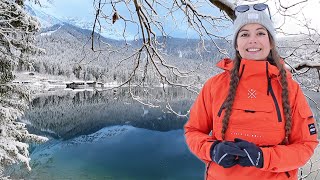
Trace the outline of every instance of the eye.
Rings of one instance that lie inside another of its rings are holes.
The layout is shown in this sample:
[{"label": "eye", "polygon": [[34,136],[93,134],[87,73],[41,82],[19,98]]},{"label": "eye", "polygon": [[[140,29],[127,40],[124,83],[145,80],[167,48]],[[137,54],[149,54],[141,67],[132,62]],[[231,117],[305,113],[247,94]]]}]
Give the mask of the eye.
[{"label": "eye", "polygon": [[263,36],[267,34],[264,32],[258,32],[257,35],[259,36]]},{"label": "eye", "polygon": [[247,33],[242,33],[241,32],[240,37],[248,37],[250,35]]}]

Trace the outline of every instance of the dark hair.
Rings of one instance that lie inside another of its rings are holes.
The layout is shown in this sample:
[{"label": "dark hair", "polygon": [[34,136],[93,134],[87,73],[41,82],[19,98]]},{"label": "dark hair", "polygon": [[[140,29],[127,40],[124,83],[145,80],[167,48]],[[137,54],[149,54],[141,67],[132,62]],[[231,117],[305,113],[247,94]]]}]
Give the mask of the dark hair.
[{"label": "dark hair", "polygon": [[[282,98],[282,102],[283,110],[285,118],[285,137],[282,142],[282,144],[287,144],[288,142],[288,138],[291,132],[291,127],[292,123],[291,118],[291,110],[290,106],[289,97],[287,77],[286,71],[279,55],[278,51],[276,50],[276,46],[275,41],[272,37],[268,31],[268,33],[269,39],[272,47],[275,47],[271,49],[271,50],[268,58],[271,64],[275,65],[278,69],[280,73],[281,79],[282,95],[281,93]],[[234,65],[231,71],[230,72],[230,80],[228,94],[226,99],[224,103],[225,111],[225,113],[222,122],[223,124],[221,132],[223,141],[225,138],[225,134],[227,130],[229,122],[229,118],[230,118],[232,112],[232,108],[234,101],[236,93],[236,91],[239,81],[239,70],[241,59],[241,57],[238,51],[236,51],[236,56],[234,59]],[[236,42],[235,45],[236,47]]]}]

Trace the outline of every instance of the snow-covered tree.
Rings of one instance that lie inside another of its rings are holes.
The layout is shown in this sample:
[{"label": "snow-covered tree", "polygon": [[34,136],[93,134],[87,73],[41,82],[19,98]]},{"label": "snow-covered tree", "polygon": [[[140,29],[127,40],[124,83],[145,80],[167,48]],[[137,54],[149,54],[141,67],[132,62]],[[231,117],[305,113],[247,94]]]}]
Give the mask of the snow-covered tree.
[{"label": "snow-covered tree", "polygon": [[28,66],[28,56],[35,53],[37,49],[34,45],[35,32],[39,30],[38,21],[26,13],[23,7],[23,0],[0,0],[0,176],[3,177],[6,169],[12,165],[22,162],[28,170],[30,168],[29,163],[28,142],[41,142],[47,139],[35,135],[29,134],[25,127],[25,124],[17,122],[16,119],[22,115],[27,106],[29,98],[28,99],[27,89],[21,89],[21,87],[10,85],[10,81],[14,78],[12,71],[15,64],[23,64]]},{"label": "snow-covered tree", "polygon": [[0,0],[0,40],[1,44],[0,49],[0,83],[6,83],[13,79],[12,70],[12,66],[17,63],[24,64],[28,65],[27,58],[28,55],[33,54],[38,50],[34,45],[35,38],[35,34],[39,29],[39,25],[37,21],[34,17],[28,15],[25,11],[23,7],[23,1],[5,0]]},{"label": "snow-covered tree", "polygon": [[29,165],[29,160],[28,143],[35,142],[42,142],[48,139],[47,138],[29,134],[26,128],[24,123],[16,122],[17,118],[21,117],[26,109],[29,102],[28,96],[26,93],[29,89],[8,85],[1,85],[0,88],[0,152],[0,177],[4,176],[5,171],[10,165],[22,163],[24,168],[31,169]]}]

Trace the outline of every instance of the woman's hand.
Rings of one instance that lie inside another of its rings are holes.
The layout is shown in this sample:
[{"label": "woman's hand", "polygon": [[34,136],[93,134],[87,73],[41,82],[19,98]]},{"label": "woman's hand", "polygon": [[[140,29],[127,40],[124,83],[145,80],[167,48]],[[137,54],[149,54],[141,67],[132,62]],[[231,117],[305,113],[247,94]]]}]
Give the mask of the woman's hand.
[{"label": "woman's hand", "polygon": [[238,147],[246,153],[246,156],[239,157],[238,164],[244,167],[247,167],[254,166],[258,168],[262,168],[263,166],[263,154],[261,148],[252,143],[248,142],[248,141],[237,138],[236,137],[235,142],[236,146]]},{"label": "woman's hand", "polygon": [[246,158],[247,154],[242,150],[233,142],[225,141],[223,142],[219,141],[215,141],[211,148],[211,156],[212,160],[221,166],[225,168],[229,168],[237,164],[238,164],[238,156],[239,158],[241,157]]}]

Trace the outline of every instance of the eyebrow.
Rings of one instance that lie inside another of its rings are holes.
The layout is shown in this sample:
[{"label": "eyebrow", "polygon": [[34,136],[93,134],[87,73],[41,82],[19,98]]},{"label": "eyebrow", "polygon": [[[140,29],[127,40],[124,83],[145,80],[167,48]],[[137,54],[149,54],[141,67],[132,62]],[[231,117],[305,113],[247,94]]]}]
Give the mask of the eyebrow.
[{"label": "eyebrow", "polygon": [[[256,31],[259,30],[263,30],[267,31],[264,27],[260,27],[256,29]],[[239,33],[243,31],[250,31],[246,29],[243,29],[239,31]]]}]

